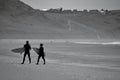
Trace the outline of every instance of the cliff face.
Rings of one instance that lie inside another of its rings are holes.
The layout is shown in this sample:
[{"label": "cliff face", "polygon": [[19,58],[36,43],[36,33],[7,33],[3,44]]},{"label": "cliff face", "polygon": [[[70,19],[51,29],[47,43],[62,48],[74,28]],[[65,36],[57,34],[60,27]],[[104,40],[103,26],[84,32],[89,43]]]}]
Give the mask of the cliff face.
[{"label": "cliff face", "polygon": [[71,14],[66,14],[54,13],[44,12],[37,10],[36,10],[29,6],[19,0],[0,0],[0,34],[1,38],[39,38],[44,39],[42,38],[53,39],[65,39],[63,38],[70,39],[120,39],[120,11],[118,10],[111,11],[111,14],[106,15],[100,14],[89,13]]},{"label": "cliff face", "polygon": [[18,0],[0,0],[0,11],[5,12],[9,14],[18,14],[27,13],[28,14],[33,12],[35,10],[31,8],[33,7],[31,7],[22,2]]}]

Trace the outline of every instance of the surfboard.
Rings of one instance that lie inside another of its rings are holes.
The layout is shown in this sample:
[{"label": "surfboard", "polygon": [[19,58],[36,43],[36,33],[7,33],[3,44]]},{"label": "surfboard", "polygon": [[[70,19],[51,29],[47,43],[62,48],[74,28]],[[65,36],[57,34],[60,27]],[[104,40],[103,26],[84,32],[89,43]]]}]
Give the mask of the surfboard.
[{"label": "surfboard", "polygon": [[24,48],[23,47],[21,48],[17,48],[10,50],[15,53],[20,53],[21,55],[24,51]]},{"label": "surfboard", "polygon": [[33,49],[39,56],[39,48],[33,48]]},{"label": "surfboard", "polygon": [[[39,48],[32,48],[35,52],[36,53],[39,55]],[[44,51],[44,55],[45,57],[45,53]]]}]

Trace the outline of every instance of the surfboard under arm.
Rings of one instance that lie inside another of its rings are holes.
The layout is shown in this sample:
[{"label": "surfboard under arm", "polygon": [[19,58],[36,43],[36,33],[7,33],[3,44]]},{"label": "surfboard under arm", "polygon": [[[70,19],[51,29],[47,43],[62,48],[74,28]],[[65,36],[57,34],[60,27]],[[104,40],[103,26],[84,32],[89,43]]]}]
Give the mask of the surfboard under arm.
[{"label": "surfboard under arm", "polygon": [[[39,55],[39,48],[32,48],[35,52],[36,53]],[[45,57],[45,53],[44,51],[44,55]]]},{"label": "surfboard under arm", "polygon": [[20,53],[21,54],[25,51],[23,47],[21,48],[17,48],[10,50],[15,53]]}]

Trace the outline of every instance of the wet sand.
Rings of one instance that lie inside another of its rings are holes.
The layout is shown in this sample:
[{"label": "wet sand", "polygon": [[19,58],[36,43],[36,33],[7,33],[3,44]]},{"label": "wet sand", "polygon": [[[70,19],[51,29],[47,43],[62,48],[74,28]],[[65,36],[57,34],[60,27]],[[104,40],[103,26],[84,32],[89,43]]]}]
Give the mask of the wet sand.
[{"label": "wet sand", "polygon": [[1,80],[45,80],[119,80],[120,78],[120,53],[119,55],[120,50],[120,46],[118,45],[111,45],[91,44],[79,44],[67,42],[50,42],[36,41],[30,42],[32,47],[39,47],[39,43],[43,42],[45,47],[46,56],[47,64],[45,65],[43,65],[43,61],[41,59],[40,64],[41,65],[35,65],[35,64],[37,60],[37,55],[32,49],[31,51],[32,63],[30,64],[28,64],[28,60],[26,56],[26,61],[24,65],[20,64],[22,60],[23,56],[23,53],[22,55],[15,53],[11,52],[11,50],[15,48],[22,47],[25,42],[23,41],[10,41],[6,40],[2,41],[1,39],[0,44],[0,73],[1,71],[0,76]]}]

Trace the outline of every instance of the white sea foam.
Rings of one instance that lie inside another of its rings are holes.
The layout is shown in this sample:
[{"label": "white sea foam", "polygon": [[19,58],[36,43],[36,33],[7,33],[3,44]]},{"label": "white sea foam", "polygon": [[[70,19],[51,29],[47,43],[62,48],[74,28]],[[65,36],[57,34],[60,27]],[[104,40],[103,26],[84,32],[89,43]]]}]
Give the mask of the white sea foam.
[{"label": "white sea foam", "polygon": [[14,42],[12,43],[16,42],[20,42],[18,43],[23,42],[27,41],[25,40],[29,40],[29,41],[34,43],[43,42],[49,42],[47,43],[51,42],[56,43],[62,42],[60,43],[67,43],[65,42],[70,43],[83,44],[95,44],[108,45],[120,45],[120,41],[91,41],[85,40],[87,41],[81,40],[72,40],[66,39],[68,40],[64,39],[1,39],[0,41],[7,43],[5,42],[11,42],[9,43]]},{"label": "white sea foam", "polygon": [[120,42],[74,42],[72,43],[83,44],[95,44],[108,45],[120,45]]}]

